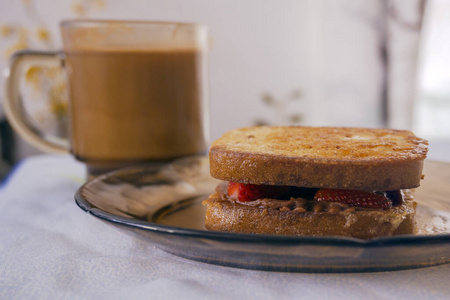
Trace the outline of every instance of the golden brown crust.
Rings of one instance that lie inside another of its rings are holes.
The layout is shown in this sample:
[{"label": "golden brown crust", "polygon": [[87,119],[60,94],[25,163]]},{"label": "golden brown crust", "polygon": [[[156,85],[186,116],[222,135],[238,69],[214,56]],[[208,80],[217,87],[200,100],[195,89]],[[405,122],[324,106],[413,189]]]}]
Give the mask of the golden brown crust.
[{"label": "golden brown crust", "polygon": [[218,179],[245,183],[310,187],[370,190],[392,190],[419,187],[424,161],[427,152],[426,141],[415,136],[413,132],[385,129],[318,127],[274,127],[262,126],[237,129],[226,133],[212,144],[209,154],[211,175]]},{"label": "golden brown crust", "polygon": [[414,219],[416,206],[411,191],[406,191],[405,203],[388,210],[346,210],[335,212],[324,211],[320,212],[309,211],[299,212],[288,210],[248,206],[222,199],[217,193],[210,196],[203,204],[207,206],[205,224],[207,230],[260,234],[300,235],[329,236],[344,236],[364,239],[401,234],[411,234],[415,232],[415,223]]}]

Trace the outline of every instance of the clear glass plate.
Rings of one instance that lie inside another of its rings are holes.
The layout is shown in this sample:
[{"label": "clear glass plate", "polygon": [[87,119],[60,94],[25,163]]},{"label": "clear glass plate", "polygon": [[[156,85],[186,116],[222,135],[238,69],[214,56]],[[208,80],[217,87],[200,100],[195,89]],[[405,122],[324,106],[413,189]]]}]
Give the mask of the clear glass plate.
[{"label": "clear glass plate", "polygon": [[251,269],[278,271],[317,272],[356,272],[409,269],[436,265],[450,262],[450,168],[450,164],[438,162],[426,162],[425,171],[426,177],[421,186],[416,192],[416,199],[418,203],[417,218],[419,233],[415,235],[404,235],[364,240],[342,237],[333,237],[257,235],[206,231],[204,227],[204,216],[205,210],[201,202],[214,191],[218,181],[210,177],[207,157],[200,156],[187,158],[166,164],[153,164],[138,166],[109,173],[86,183],[76,192],[75,199],[80,208],[98,218],[139,239],[147,239],[169,253],[197,261],[227,266]]}]

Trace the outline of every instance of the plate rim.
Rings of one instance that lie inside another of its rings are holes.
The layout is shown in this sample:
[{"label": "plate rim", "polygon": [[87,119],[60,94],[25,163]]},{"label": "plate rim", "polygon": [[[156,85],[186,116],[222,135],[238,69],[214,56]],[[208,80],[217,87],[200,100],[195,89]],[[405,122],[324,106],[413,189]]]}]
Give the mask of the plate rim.
[{"label": "plate rim", "polygon": [[[381,237],[365,240],[351,237],[331,236],[304,236],[282,235],[252,234],[240,233],[220,232],[178,227],[160,224],[153,222],[115,215],[94,206],[82,195],[82,191],[88,185],[95,181],[112,176],[118,172],[136,169],[136,166],[130,168],[122,169],[105,174],[83,184],[76,192],[74,197],[77,206],[86,212],[100,219],[121,225],[149,231],[158,234],[174,235],[181,236],[199,238],[204,238],[221,241],[244,241],[248,243],[268,243],[280,245],[286,244],[336,246],[373,248],[376,247],[441,244],[450,243],[450,233],[446,234],[424,235],[401,235]],[[137,168],[145,168],[145,165],[141,165]]]}]

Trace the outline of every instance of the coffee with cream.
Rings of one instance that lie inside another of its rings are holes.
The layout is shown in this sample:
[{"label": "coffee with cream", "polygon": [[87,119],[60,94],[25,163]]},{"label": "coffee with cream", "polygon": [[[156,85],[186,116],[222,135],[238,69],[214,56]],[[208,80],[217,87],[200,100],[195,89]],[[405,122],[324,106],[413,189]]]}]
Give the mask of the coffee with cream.
[{"label": "coffee with cream", "polygon": [[90,163],[120,163],[126,161],[146,161],[165,160],[183,156],[204,153],[206,149],[203,127],[204,118],[203,93],[201,89],[203,56],[199,51],[186,49],[173,51],[168,50],[136,51],[83,51],[66,53],[66,62],[70,84],[71,112],[71,132],[72,152],[80,160]]},{"label": "coffee with cream", "polygon": [[97,174],[114,168],[139,162],[165,161],[184,156],[206,153],[206,123],[207,111],[205,94],[206,80],[206,59],[208,44],[206,27],[194,24],[154,22],[88,21],[62,23],[62,33],[66,67],[70,88],[70,106],[71,150],[77,159],[86,163],[90,174]]}]

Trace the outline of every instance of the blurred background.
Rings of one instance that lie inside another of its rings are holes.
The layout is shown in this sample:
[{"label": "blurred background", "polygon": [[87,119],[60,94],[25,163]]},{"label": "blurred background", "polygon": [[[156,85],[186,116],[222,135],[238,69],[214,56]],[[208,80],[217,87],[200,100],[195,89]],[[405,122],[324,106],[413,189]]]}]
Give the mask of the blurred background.
[{"label": "blurred background", "polygon": [[[238,127],[263,124],[288,125],[386,127],[412,130],[419,136],[430,140],[430,158],[449,160],[450,144],[450,16],[450,1],[442,0],[227,0],[134,0],[130,1],[108,0],[0,0],[0,69],[4,69],[13,51],[29,48],[47,50],[60,50],[59,22],[64,19],[83,18],[177,21],[201,23],[209,26],[211,38],[209,93],[210,109],[211,139],[215,139],[228,130]],[[43,129],[63,135],[67,134],[67,102],[66,85],[63,72],[57,68],[32,67],[27,72],[22,88],[23,97],[32,98],[27,111]],[[17,136],[11,129],[0,105],[0,178],[23,158],[40,153]],[[4,97],[4,77],[0,81],[0,97]]]}]

